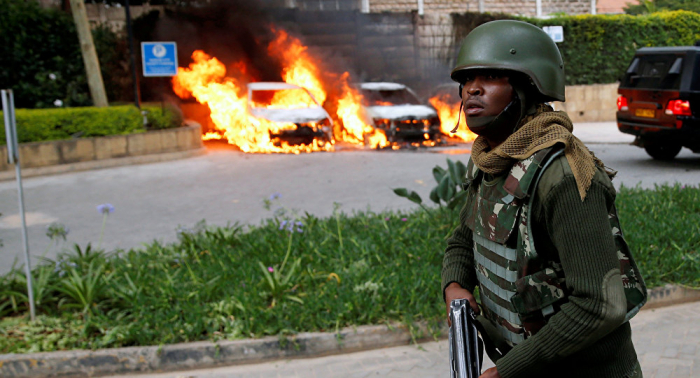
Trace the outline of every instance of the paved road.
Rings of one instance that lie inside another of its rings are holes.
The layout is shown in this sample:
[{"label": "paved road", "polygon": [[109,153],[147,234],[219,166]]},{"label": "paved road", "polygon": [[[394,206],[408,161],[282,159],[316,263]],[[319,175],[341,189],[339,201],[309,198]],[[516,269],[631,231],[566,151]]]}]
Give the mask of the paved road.
[{"label": "paved road", "polygon": [[[95,206],[110,202],[116,209],[107,219],[102,246],[108,250],[137,247],[155,239],[169,243],[176,239],[175,229],[180,225],[189,226],[204,218],[209,224],[222,225],[229,223],[255,224],[272,215],[263,209],[262,200],[273,193],[282,193],[281,205],[321,216],[331,215],[334,201],[340,202],[345,213],[357,210],[414,209],[415,205],[394,195],[390,188],[405,187],[413,189],[426,198],[434,183],[430,170],[437,164],[445,166],[445,158],[467,162],[470,145],[461,145],[457,147],[398,151],[365,151],[348,149],[334,153],[320,153],[297,155],[253,155],[240,153],[227,148],[211,148],[206,155],[175,161],[113,168],[25,179],[24,184],[31,253],[34,258],[44,255],[52,259],[62,247],[53,245],[45,235],[47,224],[60,221],[70,229],[66,245],[99,243],[102,219]],[[655,183],[674,182],[695,185],[700,184],[700,155],[684,150],[674,162],[659,162],[651,160],[642,149],[627,145],[633,138],[618,132],[614,123],[577,124],[574,132],[591,145],[591,149],[609,165],[620,172],[614,183],[652,187]],[[0,250],[0,274],[7,272],[16,258],[22,262],[16,184],[12,181],[0,182],[0,237],[5,245]]]},{"label": "paved road", "polygon": [[[331,378],[393,377],[415,378],[448,377],[447,344],[445,340],[421,344],[421,348],[406,346],[317,358],[278,361],[259,364],[196,370],[184,372],[139,375],[113,376],[108,378],[125,378],[129,377],[152,378],[259,378],[285,377],[306,378],[316,377]],[[645,378],[663,378],[674,377],[679,378],[700,377],[700,309],[700,302],[651,310],[644,310],[632,319],[633,338]],[[486,361],[485,368],[493,366],[492,362]]]}]

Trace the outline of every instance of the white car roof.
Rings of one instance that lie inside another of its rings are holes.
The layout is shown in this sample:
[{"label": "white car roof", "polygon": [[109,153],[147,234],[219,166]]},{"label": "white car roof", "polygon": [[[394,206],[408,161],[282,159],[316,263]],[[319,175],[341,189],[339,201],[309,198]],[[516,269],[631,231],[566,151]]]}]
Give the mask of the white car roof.
[{"label": "white car roof", "polygon": [[378,91],[397,90],[402,90],[406,88],[406,86],[402,84],[398,83],[388,82],[366,82],[359,84],[361,89],[366,90]]},{"label": "white car roof", "polygon": [[293,89],[303,89],[296,85],[283,82],[253,82],[255,83],[250,83],[246,86],[252,90],[272,90]]}]

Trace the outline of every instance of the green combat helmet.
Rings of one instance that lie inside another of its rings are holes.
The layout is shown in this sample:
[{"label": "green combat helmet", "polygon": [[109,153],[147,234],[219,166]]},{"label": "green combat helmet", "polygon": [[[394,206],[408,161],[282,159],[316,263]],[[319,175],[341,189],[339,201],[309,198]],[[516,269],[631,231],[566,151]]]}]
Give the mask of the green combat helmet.
[{"label": "green combat helmet", "polygon": [[561,55],[555,43],[543,30],[531,24],[525,22],[509,20],[500,20],[486,23],[479,26],[469,33],[462,43],[455,66],[451,73],[451,77],[455,82],[464,83],[461,78],[466,71],[474,69],[495,69],[515,71],[527,75],[540,93],[542,102],[553,101],[565,101],[565,88],[564,65]]}]

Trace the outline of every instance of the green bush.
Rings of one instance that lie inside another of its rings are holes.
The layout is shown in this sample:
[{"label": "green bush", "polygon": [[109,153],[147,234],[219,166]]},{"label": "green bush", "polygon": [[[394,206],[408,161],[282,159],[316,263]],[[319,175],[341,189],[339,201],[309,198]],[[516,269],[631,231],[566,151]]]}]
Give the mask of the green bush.
[{"label": "green bush", "polygon": [[[16,118],[18,133],[18,142],[23,143],[76,138],[83,137],[93,137],[137,133],[146,131],[143,124],[143,117],[141,113],[134,105],[123,105],[104,108],[87,107],[44,109],[16,109]],[[148,129],[163,129],[179,127],[183,122],[183,116],[179,109],[171,105],[167,105],[163,107],[154,105],[144,105],[143,110],[146,114]],[[6,144],[4,131],[0,135],[0,144]],[[0,110],[0,119],[4,115]]]},{"label": "green bush", "polygon": [[[145,131],[143,127],[143,118],[136,106],[117,106],[104,108],[86,107],[46,109],[16,109],[16,120],[18,132],[18,139],[20,143],[67,139],[78,137],[91,137],[133,133]],[[5,133],[0,134],[0,143],[5,144]]]},{"label": "green bush", "polygon": [[[0,0],[0,68],[0,88],[12,88],[15,93],[15,103],[18,108],[52,108],[56,100],[60,100],[64,106],[84,106],[92,104],[89,92],[77,33],[71,13],[52,8],[42,8],[36,0]],[[105,88],[110,101],[131,99],[133,95],[127,61],[127,52],[125,38],[116,34],[105,27],[93,28],[93,39],[100,63]]]},{"label": "green bush", "polygon": [[618,81],[629,64],[636,50],[640,47],[693,45],[700,37],[700,14],[686,11],[674,11],[635,16],[625,15],[598,15],[558,16],[547,19],[522,18],[500,14],[487,16],[469,13],[453,15],[456,46],[460,44],[461,40],[474,28],[482,23],[493,20],[509,18],[525,21],[541,27],[559,25],[564,28],[564,42],[557,43],[565,62],[566,84],[571,85],[610,83]]},{"label": "green bush", "polygon": [[180,109],[171,104],[166,105],[143,105],[142,110],[146,112],[147,121],[149,129],[166,129],[181,126],[184,120],[183,114]]},{"label": "green bush", "polygon": [[651,13],[663,10],[685,10],[700,13],[700,3],[696,0],[641,0],[638,5],[628,2],[624,9],[625,13],[634,15]]}]

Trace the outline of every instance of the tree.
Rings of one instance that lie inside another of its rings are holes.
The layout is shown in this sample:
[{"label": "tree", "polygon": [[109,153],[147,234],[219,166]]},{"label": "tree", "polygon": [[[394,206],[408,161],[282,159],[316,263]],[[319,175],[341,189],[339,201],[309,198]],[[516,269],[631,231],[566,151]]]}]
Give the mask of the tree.
[{"label": "tree", "polygon": [[[91,104],[77,33],[70,13],[54,8],[42,8],[36,0],[0,0],[0,82],[0,89],[10,88],[14,91],[15,105],[19,108],[42,108],[60,106],[83,106]],[[93,32],[97,52],[102,64],[102,70],[108,97],[112,101],[125,99],[124,88],[129,88],[131,82],[123,62],[125,58],[125,43],[109,29],[97,27]]]}]

